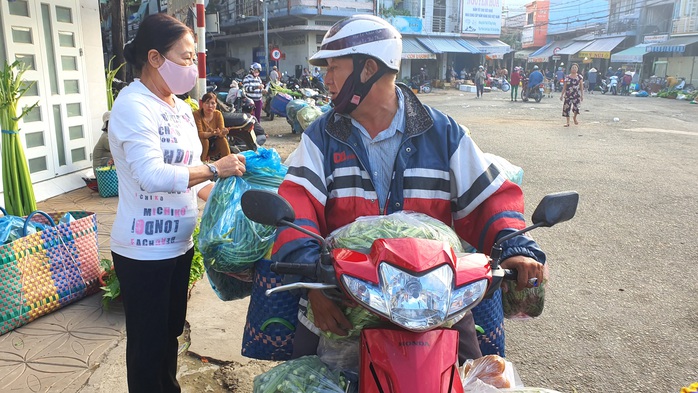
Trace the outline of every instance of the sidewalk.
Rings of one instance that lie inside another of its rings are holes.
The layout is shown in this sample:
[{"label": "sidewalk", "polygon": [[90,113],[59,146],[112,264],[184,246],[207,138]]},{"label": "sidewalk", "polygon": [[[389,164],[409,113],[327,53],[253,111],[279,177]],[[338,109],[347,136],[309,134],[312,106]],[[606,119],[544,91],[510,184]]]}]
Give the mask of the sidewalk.
[{"label": "sidewalk", "polygon": [[[126,392],[125,343],[125,324],[122,306],[114,301],[106,311],[101,308],[101,294],[96,294],[38,319],[0,337],[0,392],[64,392],[68,393],[117,392]],[[187,320],[191,327],[189,351],[201,356],[222,361],[236,361],[244,364],[249,360],[240,355],[241,340],[248,300],[224,302],[217,299],[205,277],[192,290],[189,302]],[[38,209],[48,212],[61,212],[75,210],[91,211],[97,214],[100,257],[111,259],[109,248],[109,236],[114,219],[118,198],[101,198],[98,194],[85,187],[38,203]]]}]

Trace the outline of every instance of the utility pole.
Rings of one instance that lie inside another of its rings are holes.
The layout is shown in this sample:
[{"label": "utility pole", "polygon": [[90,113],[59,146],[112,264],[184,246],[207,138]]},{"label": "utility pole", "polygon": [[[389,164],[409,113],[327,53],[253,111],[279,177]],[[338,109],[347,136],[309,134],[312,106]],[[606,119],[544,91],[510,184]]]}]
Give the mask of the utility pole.
[{"label": "utility pole", "polygon": [[265,74],[268,81],[271,67],[270,69],[269,57],[268,34],[268,1],[262,0],[263,4],[263,17],[264,39],[265,61],[265,69],[266,73]]},{"label": "utility pole", "polygon": [[[114,68],[125,62],[123,53],[125,32],[124,5],[124,0],[111,0],[111,14],[112,22],[111,26],[112,48],[112,53],[115,57],[113,64]],[[122,67],[117,74],[117,78],[125,82],[127,82],[125,75],[126,75],[125,67]]]}]

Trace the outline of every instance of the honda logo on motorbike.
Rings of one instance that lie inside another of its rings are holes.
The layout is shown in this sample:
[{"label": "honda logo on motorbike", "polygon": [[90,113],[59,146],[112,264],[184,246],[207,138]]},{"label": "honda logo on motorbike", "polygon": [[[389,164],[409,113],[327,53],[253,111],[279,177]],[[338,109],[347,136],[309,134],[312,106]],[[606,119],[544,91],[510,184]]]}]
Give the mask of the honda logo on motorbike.
[{"label": "honda logo on motorbike", "polygon": [[408,347],[415,346],[426,347],[430,346],[430,343],[426,341],[403,341],[399,343],[400,348],[401,347]]}]

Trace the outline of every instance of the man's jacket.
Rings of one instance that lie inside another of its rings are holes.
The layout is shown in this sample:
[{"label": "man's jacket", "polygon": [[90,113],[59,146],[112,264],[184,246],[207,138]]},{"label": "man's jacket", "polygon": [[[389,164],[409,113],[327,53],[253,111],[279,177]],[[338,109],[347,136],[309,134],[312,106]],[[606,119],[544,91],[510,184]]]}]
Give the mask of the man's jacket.
[{"label": "man's jacket", "polygon": [[[386,214],[402,210],[423,212],[453,227],[461,238],[481,251],[488,253],[497,238],[525,226],[523,212],[524,204],[522,192],[518,185],[506,179],[505,175],[490,161],[486,158],[461,126],[444,114],[421,104],[415,95],[405,85],[400,85],[405,101],[405,128],[402,142],[395,160],[391,183],[385,208],[381,212],[373,183],[367,153],[358,131],[347,117],[339,116],[330,111],[314,122],[304,133],[297,149],[288,160],[288,172],[279,189],[279,194],[288,200],[296,212],[296,223],[324,237],[334,230],[362,216]],[[321,250],[317,241],[293,229],[280,227],[273,249],[273,260],[290,262],[313,263]],[[503,243],[503,259],[515,255],[525,255],[544,263],[546,257],[534,241],[523,235]]]}]

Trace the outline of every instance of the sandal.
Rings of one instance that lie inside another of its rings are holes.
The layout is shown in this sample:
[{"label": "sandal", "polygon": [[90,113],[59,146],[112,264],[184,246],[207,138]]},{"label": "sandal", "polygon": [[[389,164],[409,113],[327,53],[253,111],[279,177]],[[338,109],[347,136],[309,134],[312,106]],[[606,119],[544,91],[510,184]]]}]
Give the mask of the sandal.
[{"label": "sandal", "polygon": [[564,124],[563,127],[568,127],[571,125],[567,124]]}]

